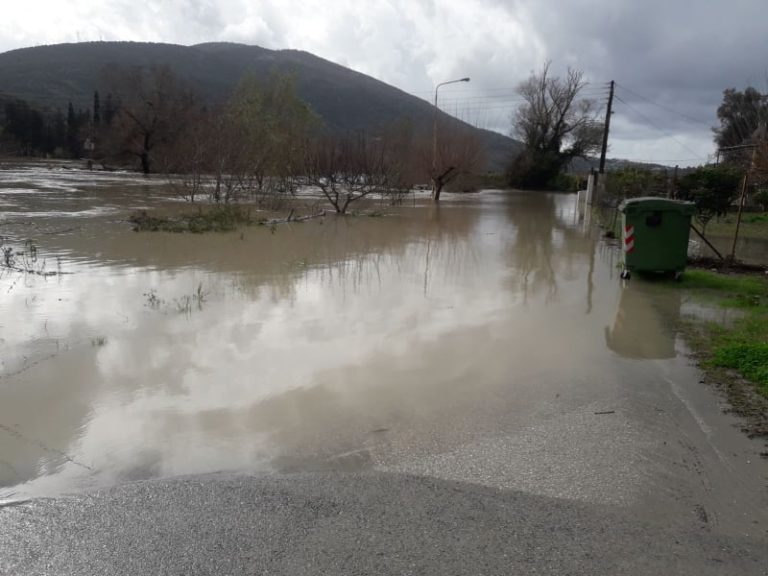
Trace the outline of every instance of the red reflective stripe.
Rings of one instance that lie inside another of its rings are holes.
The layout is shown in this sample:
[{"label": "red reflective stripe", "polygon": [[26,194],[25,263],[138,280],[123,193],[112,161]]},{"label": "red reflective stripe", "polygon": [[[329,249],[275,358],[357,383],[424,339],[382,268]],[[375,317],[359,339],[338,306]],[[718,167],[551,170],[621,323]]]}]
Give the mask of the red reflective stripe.
[{"label": "red reflective stripe", "polygon": [[631,225],[626,225],[624,232],[624,249],[625,253],[632,253],[634,250],[634,227]]},{"label": "red reflective stripe", "polygon": [[624,233],[625,241],[625,242],[634,239],[634,230],[633,226],[627,226],[625,229],[625,235]]}]

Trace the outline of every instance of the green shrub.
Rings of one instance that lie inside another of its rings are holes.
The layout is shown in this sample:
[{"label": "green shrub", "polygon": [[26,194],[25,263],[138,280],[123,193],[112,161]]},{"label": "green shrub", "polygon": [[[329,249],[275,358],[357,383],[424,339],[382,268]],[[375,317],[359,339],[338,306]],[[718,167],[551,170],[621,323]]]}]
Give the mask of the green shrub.
[{"label": "green shrub", "polygon": [[768,189],[765,188],[758,191],[753,197],[756,203],[757,203],[761,206],[763,211],[768,212]]}]

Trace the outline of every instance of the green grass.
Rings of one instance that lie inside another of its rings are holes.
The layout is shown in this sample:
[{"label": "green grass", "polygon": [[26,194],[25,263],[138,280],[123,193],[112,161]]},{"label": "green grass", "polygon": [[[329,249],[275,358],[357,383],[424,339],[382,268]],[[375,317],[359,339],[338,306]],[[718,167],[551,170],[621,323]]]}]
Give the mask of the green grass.
[{"label": "green grass", "polygon": [[746,317],[737,321],[732,329],[721,331],[714,334],[711,358],[706,362],[713,366],[734,369],[747,379],[754,383],[761,394],[768,397],[768,307],[762,306]]},{"label": "green grass", "polygon": [[739,374],[753,383],[760,394],[768,398],[768,280],[754,276],[715,273],[699,270],[690,270],[685,273],[679,285],[684,288],[718,295],[722,306],[738,308],[744,310],[744,316],[735,320],[731,326],[706,325],[706,338],[695,343],[705,355],[704,367],[735,369]]},{"label": "green grass", "polygon": [[[768,239],[768,213],[743,213],[739,233],[740,238],[763,239]],[[731,238],[735,231],[735,227],[737,218],[736,214],[730,213],[725,217],[718,219],[714,219],[707,225],[706,232],[708,237],[726,237]]]},{"label": "green grass", "polygon": [[761,278],[754,276],[715,273],[702,270],[687,270],[678,284],[682,288],[715,291],[725,293],[732,297],[768,296],[768,282]]}]

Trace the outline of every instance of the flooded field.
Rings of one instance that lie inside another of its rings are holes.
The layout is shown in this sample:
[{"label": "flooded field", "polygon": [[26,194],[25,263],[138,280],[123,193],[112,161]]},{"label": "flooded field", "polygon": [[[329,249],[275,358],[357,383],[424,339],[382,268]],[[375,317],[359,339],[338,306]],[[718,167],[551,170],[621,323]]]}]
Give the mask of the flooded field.
[{"label": "flooded field", "polygon": [[[446,198],[439,207],[418,196],[378,217],[328,217],[301,223],[206,235],[133,232],[126,220],[132,210],[176,203],[162,180],[39,168],[0,172],[0,222],[4,244],[22,252],[27,238],[37,247],[34,267],[48,275],[3,271],[0,284],[0,501],[52,495],[133,480],[219,471],[269,473],[314,470],[391,470],[458,480],[589,502],[626,505],[683,501],[690,510],[720,480],[719,449],[732,445],[732,454],[744,454],[748,443],[720,414],[713,396],[705,396],[673,325],[682,314],[722,314],[675,289],[618,279],[619,251],[579,217],[574,196],[490,191]],[[728,463],[741,486],[759,486],[766,468],[758,461],[743,475],[741,463]],[[727,500],[742,500],[748,510],[763,493],[746,491]],[[699,471],[675,461],[695,448]],[[703,489],[699,476],[715,469]]]}]

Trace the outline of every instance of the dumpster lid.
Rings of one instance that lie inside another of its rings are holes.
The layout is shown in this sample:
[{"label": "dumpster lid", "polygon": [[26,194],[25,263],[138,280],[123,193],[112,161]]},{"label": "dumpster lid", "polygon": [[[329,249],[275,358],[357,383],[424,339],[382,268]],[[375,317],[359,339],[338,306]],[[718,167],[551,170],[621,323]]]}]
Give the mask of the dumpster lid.
[{"label": "dumpster lid", "polygon": [[687,202],[657,197],[639,197],[625,200],[619,205],[619,210],[624,213],[642,211],[672,211],[687,215],[692,215],[695,211],[695,204],[692,202]]}]

